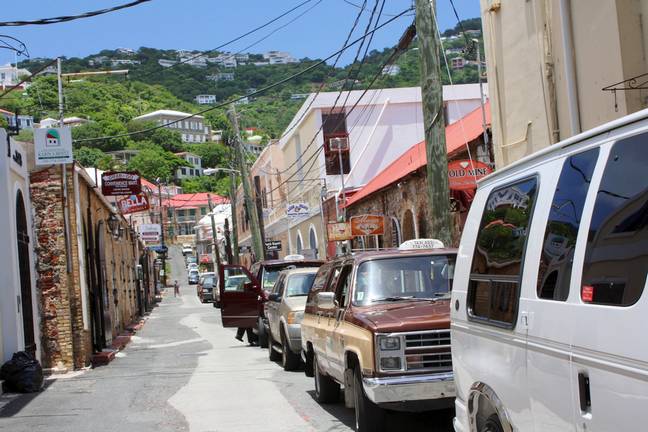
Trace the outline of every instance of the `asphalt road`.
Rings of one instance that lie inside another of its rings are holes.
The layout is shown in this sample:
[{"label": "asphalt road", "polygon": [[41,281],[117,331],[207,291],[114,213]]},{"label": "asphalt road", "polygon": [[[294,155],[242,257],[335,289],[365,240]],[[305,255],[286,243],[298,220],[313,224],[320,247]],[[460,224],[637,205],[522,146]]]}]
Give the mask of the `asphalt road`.
[{"label": "asphalt road", "polygon": [[[219,311],[210,304],[200,304],[194,285],[187,285],[184,263],[179,250],[172,249],[172,277],[181,283],[181,297],[174,298],[172,289],[168,290],[161,305],[153,311],[144,327],[133,339],[130,345],[109,365],[88,371],[47,380],[45,391],[34,395],[1,395],[0,400],[0,430],[16,432],[131,431],[188,431],[197,432],[254,431],[353,431],[353,411],[345,408],[343,403],[321,406],[314,399],[314,381],[300,372],[284,372],[279,365],[268,360],[267,350],[249,346],[234,339],[234,330],[221,327]],[[418,414],[388,413],[384,430],[433,431],[451,431],[451,411]]]}]

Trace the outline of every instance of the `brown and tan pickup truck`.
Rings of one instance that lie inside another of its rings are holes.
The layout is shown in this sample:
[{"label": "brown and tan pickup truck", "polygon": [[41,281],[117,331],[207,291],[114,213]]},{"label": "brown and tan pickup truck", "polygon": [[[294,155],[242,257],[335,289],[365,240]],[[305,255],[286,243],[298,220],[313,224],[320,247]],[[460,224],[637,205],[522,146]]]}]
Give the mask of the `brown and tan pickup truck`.
[{"label": "brown and tan pickup truck", "polygon": [[308,297],[302,325],[302,356],[306,366],[306,375],[315,377],[316,399],[323,404],[337,401],[343,386],[346,406],[355,408],[356,430],[361,431],[379,430],[385,409],[417,411],[452,407],[455,395],[450,348],[450,294],[457,249],[434,249],[367,252],[340,257],[320,267]]}]

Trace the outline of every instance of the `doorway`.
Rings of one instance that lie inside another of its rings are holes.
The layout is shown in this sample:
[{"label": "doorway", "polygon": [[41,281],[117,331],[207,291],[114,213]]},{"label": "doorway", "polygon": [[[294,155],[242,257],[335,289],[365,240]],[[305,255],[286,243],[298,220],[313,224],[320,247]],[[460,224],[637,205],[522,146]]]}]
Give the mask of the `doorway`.
[{"label": "doorway", "polygon": [[18,191],[16,199],[16,220],[17,242],[19,266],[21,294],[21,304],[25,350],[35,356],[36,352],[36,344],[34,330],[31,285],[31,273],[29,255],[29,235],[24,201],[22,192]]}]

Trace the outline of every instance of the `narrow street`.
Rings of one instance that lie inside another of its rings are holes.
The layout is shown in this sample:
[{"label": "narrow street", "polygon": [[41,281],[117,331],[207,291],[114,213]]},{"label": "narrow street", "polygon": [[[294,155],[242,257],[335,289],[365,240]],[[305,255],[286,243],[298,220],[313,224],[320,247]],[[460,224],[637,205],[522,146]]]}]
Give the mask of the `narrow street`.
[{"label": "narrow street", "polygon": [[[16,432],[125,431],[350,431],[353,425],[353,412],[340,403],[328,406],[319,405],[313,398],[313,381],[301,372],[285,373],[279,365],[268,360],[267,351],[234,340],[234,330],[221,327],[219,312],[209,304],[201,304],[195,294],[195,286],[186,285],[186,276],[182,256],[178,249],[172,249],[172,277],[182,283],[180,298],[174,298],[171,290],[167,291],[162,302],[149,317],[144,327],[109,366],[47,380],[44,392],[28,395],[5,394],[0,397],[0,430]],[[389,413],[387,430],[451,431],[451,413],[443,412],[438,414],[419,414]]]}]

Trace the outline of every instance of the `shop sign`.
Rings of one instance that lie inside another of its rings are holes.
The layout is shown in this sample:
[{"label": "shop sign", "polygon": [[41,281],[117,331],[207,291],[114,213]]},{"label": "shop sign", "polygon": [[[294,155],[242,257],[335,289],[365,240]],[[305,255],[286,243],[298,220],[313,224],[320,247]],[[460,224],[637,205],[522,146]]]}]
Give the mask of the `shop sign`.
[{"label": "shop sign", "polygon": [[140,234],[140,238],[145,242],[159,242],[161,235],[161,229],[160,224],[142,224],[138,226],[138,228]]},{"label": "shop sign", "polygon": [[348,222],[344,222],[340,223],[328,223],[327,228],[327,233],[328,241],[344,241],[352,239],[351,228],[351,224]]},{"label": "shop sign", "polygon": [[121,214],[127,214],[140,212],[144,211],[149,210],[150,207],[148,198],[144,193],[140,193],[118,201],[118,206],[120,210]]},{"label": "shop sign", "polygon": [[114,196],[135,195],[141,193],[141,178],[138,172],[106,172],[102,174],[102,194],[105,196]]},{"label": "shop sign", "polygon": [[379,235],[384,235],[384,216],[380,215],[360,215],[358,216],[354,216],[350,218],[351,226],[351,232],[354,237],[358,236]]},{"label": "shop sign", "polygon": [[466,190],[475,189],[477,180],[481,179],[492,172],[491,168],[486,164],[478,161],[462,160],[450,162],[448,165],[448,176],[450,189],[457,190]]},{"label": "shop sign", "polygon": [[310,213],[310,208],[308,204],[303,202],[299,203],[287,203],[287,217],[297,217],[311,214]]},{"label": "shop sign", "polygon": [[281,251],[282,249],[282,245],[281,241],[273,240],[268,240],[266,241],[265,242],[265,247],[266,251],[270,252],[275,251]]},{"label": "shop sign", "polygon": [[72,139],[70,127],[63,128],[34,129],[34,137],[35,161],[36,165],[43,165],[62,164],[73,163]]}]

